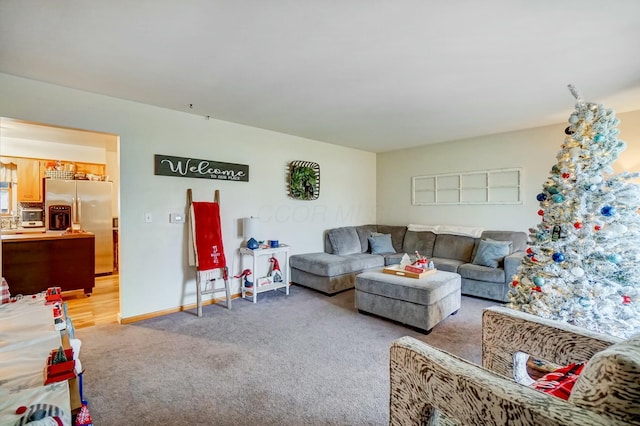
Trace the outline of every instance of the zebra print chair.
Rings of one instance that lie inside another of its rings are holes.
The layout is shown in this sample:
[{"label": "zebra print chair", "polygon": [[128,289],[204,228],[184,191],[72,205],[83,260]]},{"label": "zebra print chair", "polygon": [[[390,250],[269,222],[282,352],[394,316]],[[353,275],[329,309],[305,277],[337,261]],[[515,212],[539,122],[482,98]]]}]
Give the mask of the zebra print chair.
[{"label": "zebra print chair", "polygon": [[[640,335],[624,341],[617,338],[503,307],[492,307],[484,310],[482,322],[482,367],[440,350],[410,337],[403,337],[393,342],[390,351],[390,425],[532,425],[577,425],[586,426],[619,425],[640,425]],[[566,401],[527,386],[532,380],[526,372],[526,361],[529,355],[559,365],[589,360]]]}]

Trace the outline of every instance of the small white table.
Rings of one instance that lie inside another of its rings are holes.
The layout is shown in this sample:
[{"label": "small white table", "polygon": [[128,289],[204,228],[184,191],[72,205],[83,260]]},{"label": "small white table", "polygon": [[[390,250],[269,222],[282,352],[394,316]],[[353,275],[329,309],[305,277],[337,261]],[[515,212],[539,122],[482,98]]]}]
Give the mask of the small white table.
[{"label": "small white table", "polygon": [[[244,280],[241,283],[242,299],[246,297],[247,293],[251,294],[253,303],[257,303],[257,295],[260,293],[285,287],[286,295],[289,295],[289,254],[290,246],[281,243],[278,247],[274,248],[256,249],[240,248],[241,262],[241,269],[244,269],[243,262],[244,256],[251,256],[252,260],[252,274],[249,280],[253,282],[253,287],[245,287]],[[258,285],[259,278],[265,277],[269,269],[269,260],[272,256],[278,259],[282,276],[282,282],[275,282],[265,285]],[[259,261],[261,257],[266,257],[266,266]],[[263,268],[264,273],[257,273],[258,268]]]}]

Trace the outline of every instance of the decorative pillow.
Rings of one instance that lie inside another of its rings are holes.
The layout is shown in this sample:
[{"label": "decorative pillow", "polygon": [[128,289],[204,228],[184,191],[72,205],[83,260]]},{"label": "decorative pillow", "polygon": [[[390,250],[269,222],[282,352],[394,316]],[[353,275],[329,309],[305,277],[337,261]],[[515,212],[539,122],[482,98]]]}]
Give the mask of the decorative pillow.
[{"label": "decorative pillow", "polygon": [[340,228],[335,228],[328,231],[328,237],[331,243],[334,255],[345,255],[361,253],[361,245],[356,231],[354,227],[344,227]]},{"label": "decorative pillow", "polygon": [[587,361],[579,363],[573,363],[550,372],[534,382],[531,386],[537,390],[553,395],[564,400],[568,400],[574,385],[583,369]]},{"label": "decorative pillow", "polygon": [[485,239],[480,241],[475,257],[472,263],[478,265],[485,266],[493,268],[497,268],[499,264],[504,258],[506,256],[510,254],[512,242],[508,241],[497,241],[489,239]]},{"label": "decorative pillow", "polygon": [[396,253],[392,243],[390,234],[385,234],[373,235],[373,234],[368,238],[371,248],[371,254],[377,254]]}]

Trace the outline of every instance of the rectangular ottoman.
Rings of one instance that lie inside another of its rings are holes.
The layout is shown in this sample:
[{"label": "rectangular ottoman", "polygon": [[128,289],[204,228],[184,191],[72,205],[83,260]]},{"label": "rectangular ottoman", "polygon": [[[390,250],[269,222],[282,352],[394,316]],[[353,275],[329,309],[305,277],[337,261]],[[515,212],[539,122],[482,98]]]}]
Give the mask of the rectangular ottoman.
[{"label": "rectangular ottoman", "polygon": [[429,333],[434,326],[450,315],[457,313],[461,305],[461,278],[459,274],[445,271],[437,271],[436,273],[420,279],[402,277],[384,273],[380,270],[365,272],[357,275],[355,285],[355,306],[361,312],[373,314],[409,325]]}]

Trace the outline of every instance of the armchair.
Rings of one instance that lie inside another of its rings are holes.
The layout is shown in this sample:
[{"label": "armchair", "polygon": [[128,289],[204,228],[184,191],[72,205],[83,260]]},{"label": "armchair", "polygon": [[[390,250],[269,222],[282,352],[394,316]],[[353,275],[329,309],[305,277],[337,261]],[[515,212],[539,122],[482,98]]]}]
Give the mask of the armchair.
[{"label": "armchair", "polygon": [[[410,337],[403,337],[393,342],[390,351],[390,425],[583,425],[587,426],[640,424],[640,336],[624,341],[614,337],[596,333],[560,322],[546,319],[504,307],[492,307],[484,310],[482,321],[482,367]],[[526,372],[526,360],[529,355],[560,365],[589,360],[575,386],[570,398],[566,401],[526,386],[532,381]]]}]

